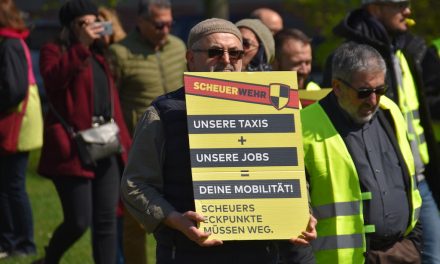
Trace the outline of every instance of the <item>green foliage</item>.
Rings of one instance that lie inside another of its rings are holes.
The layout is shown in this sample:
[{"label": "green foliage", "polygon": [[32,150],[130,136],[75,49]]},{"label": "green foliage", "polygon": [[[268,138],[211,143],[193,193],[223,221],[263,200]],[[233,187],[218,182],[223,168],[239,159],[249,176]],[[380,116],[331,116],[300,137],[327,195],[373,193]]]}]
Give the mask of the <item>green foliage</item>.
[{"label": "green foliage", "polygon": [[[314,54],[315,64],[322,67],[328,55],[340,44],[341,40],[333,35],[332,30],[345,16],[349,11],[360,7],[361,0],[329,0],[325,1],[321,0],[284,0],[284,9],[289,13],[303,20],[312,30],[316,34],[324,37],[324,42],[314,49]],[[434,39],[440,37],[440,28],[436,19],[437,14],[437,10],[440,10],[440,1],[434,0],[417,1],[413,0],[411,6],[412,13],[411,17],[416,21],[416,25],[411,29],[414,33],[424,37],[429,42]]]},{"label": "green foliage", "polygon": [[416,20],[416,24],[413,29],[413,32],[425,38],[429,44],[433,40],[440,37],[440,28],[438,24],[438,20],[436,19],[437,13],[440,7],[440,1],[436,0],[427,0],[423,1],[412,1],[411,4],[412,9],[412,13],[411,17]]},{"label": "green foliage", "polygon": [[61,6],[61,2],[58,0],[46,0],[43,5],[41,9],[45,11],[58,9]]},{"label": "green foliage", "polygon": [[347,12],[355,8],[361,0],[330,0],[326,1],[318,0],[284,0],[285,11],[306,22],[304,23],[313,29],[311,30],[316,34],[324,37],[324,42],[314,49],[314,64],[323,67],[328,54],[340,44],[341,40],[334,36],[332,32],[333,27],[339,23],[345,16]]},{"label": "green foliage", "polygon": [[103,5],[111,8],[115,8],[120,4],[132,3],[130,4],[134,7],[132,8],[137,8],[137,1],[123,0],[91,0],[94,1],[99,7],[99,5]]},{"label": "green foliage", "polygon": [[114,8],[117,6],[118,0],[108,0],[108,6]]}]

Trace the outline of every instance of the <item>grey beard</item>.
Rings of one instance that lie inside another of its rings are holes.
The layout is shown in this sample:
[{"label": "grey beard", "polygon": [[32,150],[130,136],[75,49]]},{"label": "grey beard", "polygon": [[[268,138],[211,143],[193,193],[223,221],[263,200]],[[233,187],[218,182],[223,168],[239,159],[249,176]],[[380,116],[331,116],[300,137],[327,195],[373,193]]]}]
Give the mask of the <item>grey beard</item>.
[{"label": "grey beard", "polygon": [[349,107],[347,107],[343,104],[338,100],[339,106],[345,111],[352,121],[356,123],[357,124],[361,125],[366,123],[369,122],[376,113],[378,111],[379,105],[379,103],[376,107],[372,113],[367,116],[363,117],[360,117],[356,115],[356,112],[354,112],[350,111]]},{"label": "grey beard", "polygon": [[217,64],[212,66],[211,65],[210,72],[221,72],[230,71],[234,72],[235,70],[235,68],[230,64],[225,65],[221,64]]}]

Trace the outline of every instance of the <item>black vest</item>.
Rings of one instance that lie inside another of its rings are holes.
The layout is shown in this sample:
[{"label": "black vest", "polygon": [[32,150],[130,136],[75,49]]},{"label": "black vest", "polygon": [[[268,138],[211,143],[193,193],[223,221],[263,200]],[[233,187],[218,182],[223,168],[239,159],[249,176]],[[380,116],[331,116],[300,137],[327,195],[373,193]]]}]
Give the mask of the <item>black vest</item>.
[{"label": "black vest", "polygon": [[[187,124],[186,107],[184,89],[180,88],[178,90],[159,97],[152,104],[158,112],[163,125],[165,137],[165,160],[163,165],[164,193],[164,198],[175,207],[178,212],[195,211],[192,181]],[[157,243],[169,246],[189,247],[198,246],[177,231],[164,226],[155,232]]]},{"label": "black vest", "polygon": [[187,126],[186,107],[183,88],[158,98],[153,104],[158,111],[161,121],[162,121],[165,135],[165,158],[163,170],[164,178],[164,197],[180,212],[185,212],[189,210],[195,210],[192,184],[191,168],[189,148],[189,143]]}]

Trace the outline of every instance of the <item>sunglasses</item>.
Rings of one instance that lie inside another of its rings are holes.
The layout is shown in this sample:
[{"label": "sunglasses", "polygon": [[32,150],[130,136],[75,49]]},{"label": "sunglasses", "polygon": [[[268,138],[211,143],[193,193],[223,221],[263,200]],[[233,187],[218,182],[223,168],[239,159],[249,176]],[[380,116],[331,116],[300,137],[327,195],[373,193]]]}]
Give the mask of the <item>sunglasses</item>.
[{"label": "sunglasses", "polygon": [[258,45],[254,44],[251,40],[244,38],[243,39],[243,48],[248,49],[250,49],[252,47],[258,47]]},{"label": "sunglasses", "polygon": [[385,94],[388,88],[385,84],[372,89],[364,87],[358,88],[353,87],[351,84],[344,80],[339,78],[336,79],[338,80],[344,84],[346,86],[356,91],[359,99],[363,99],[367,98],[373,93],[380,96]]},{"label": "sunglasses", "polygon": [[396,9],[401,10],[412,7],[409,1],[405,1],[407,2],[390,3],[392,2],[376,3],[379,5],[391,7]]},{"label": "sunglasses", "polygon": [[212,48],[208,49],[193,49],[194,52],[207,52],[209,58],[219,58],[223,56],[226,51],[229,55],[229,58],[232,60],[238,60],[242,58],[244,54],[244,51],[242,50],[229,50],[217,48]]},{"label": "sunglasses", "polygon": [[171,28],[174,23],[173,21],[169,22],[156,22],[148,19],[147,21],[149,21],[153,26],[156,30],[163,30],[165,27],[170,28]]}]

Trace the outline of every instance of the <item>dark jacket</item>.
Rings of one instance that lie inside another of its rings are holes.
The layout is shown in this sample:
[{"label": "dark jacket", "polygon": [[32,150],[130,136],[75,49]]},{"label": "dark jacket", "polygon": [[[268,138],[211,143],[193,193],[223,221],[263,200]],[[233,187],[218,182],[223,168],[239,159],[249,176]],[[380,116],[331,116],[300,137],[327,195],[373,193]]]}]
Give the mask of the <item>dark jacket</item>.
[{"label": "dark jacket", "polygon": [[[364,9],[356,9],[348,14],[333,30],[336,35],[343,38],[347,41],[353,41],[372,46],[382,55],[387,67],[387,71],[386,82],[389,87],[386,95],[398,104],[399,100],[398,95],[398,86],[396,73],[393,64],[393,57],[397,49],[401,50],[408,62],[413,77],[416,84],[416,88],[419,102],[419,110],[421,123],[423,127],[430,157],[430,163],[426,165],[426,176],[431,185],[431,190],[440,189],[434,186],[440,186],[437,179],[440,172],[438,165],[439,156],[435,140],[432,129],[430,114],[427,107],[423,79],[423,73],[421,65],[426,53],[427,47],[422,39],[409,33],[404,33],[391,39],[383,25],[377,19],[373,17]],[[324,74],[322,87],[331,86],[331,64],[332,56],[330,56],[327,61]],[[437,193],[434,197],[438,198]]]},{"label": "dark jacket", "polygon": [[[159,97],[152,103],[156,109],[162,121],[166,140],[165,147],[165,158],[163,167],[164,197],[178,212],[195,211],[192,180],[187,123],[185,96],[183,88]],[[198,249],[198,245],[188,239],[181,233],[168,227],[164,226],[157,230],[154,234],[158,244],[170,246],[174,245],[178,247]]]},{"label": "dark jacket", "polygon": [[425,90],[428,107],[430,111],[432,119],[440,123],[440,73],[439,75],[440,63],[439,52],[436,47],[433,46],[428,48],[422,62],[423,75],[423,79],[425,86]]},{"label": "dark jacket", "polygon": [[10,154],[18,152],[26,152],[41,147],[42,143],[42,122],[41,106],[38,91],[32,69],[32,63],[29,50],[24,40],[28,35],[29,31],[20,31],[10,28],[0,28],[0,155]]},{"label": "dark jacket", "polygon": [[23,76],[27,71],[28,66],[26,60],[25,52],[18,38],[6,38],[0,36],[0,88],[0,112],[4,112],[10,108],[18,105],[26,96],[28,88],[28,78],[18,78],[18,76]]},{"label": "dark jacket", "polygon": [[[120,157],[125,163],[131,140],[122,116],[118,94],[113,82],[109,68],[102,55],[92,54],[90,50],[78,43],[71,46],[65,51],[58,45],[54,43],[48,43],[41,49],[40,68],[49,101],[66,122],[76,131],[87,129],[91,127],[93,110],[93,85],[92,66],[90,60],[92,56],[102,65],[107,76],[109,86],[113,95],[114,107],[114,118],[120,129],[120,139],[125,150]],[[77,148],[70,136],[53,112],[49,111],[45,121],[44,142],[39,167],[39,173],[45,176],[74,176],[90,178],[94,177],[93,169],[82,167],[78,154]]]}]

